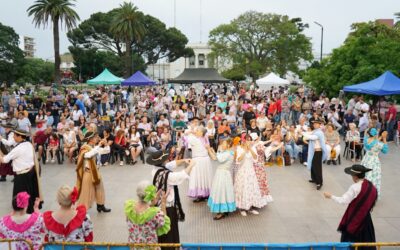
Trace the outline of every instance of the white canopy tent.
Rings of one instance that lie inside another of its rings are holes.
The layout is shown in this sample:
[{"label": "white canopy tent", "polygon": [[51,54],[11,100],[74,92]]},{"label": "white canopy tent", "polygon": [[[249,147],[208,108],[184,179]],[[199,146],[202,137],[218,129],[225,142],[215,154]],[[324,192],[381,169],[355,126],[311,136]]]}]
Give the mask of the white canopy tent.
[{"label": "white canopy tent", "polygon": [[257,80],[256,81],[257,84],[261,90],[268,90],[273,86],[277,87],[280,86],[286,86],[290,84],[290,83],[288,80],[281,78],[277,75],[275,73],[271,73],[267,75],[267,76]]}]

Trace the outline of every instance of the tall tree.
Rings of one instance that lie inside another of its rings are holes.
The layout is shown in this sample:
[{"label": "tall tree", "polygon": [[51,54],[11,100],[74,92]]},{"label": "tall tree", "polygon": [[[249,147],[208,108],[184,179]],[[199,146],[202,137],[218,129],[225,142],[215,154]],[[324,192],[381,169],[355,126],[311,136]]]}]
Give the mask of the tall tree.
[{"label": "tall tree", "polygon": [[333,51],[329,57],[322,60],[321,64],[315,64],[307,70],[303,79],[307,83],[317,90],[318,93],[324,92],[330,96],[337,96],[337,93],[346,85],[358,83],[370,80],[377,77],[388,70],[400,76],[400,30],[375,22],[369,22],[367,23],[357,23],[352,25],[352,30],[346,39],[343,45]]},{"label": "tall tree", "polygon": [[24,60],[24,56],[22,51],[19,47],[19,36],[12,27],[6,26],[0,23],[0,83],[4,81],[10,83],[12,83],[16,78],[20,69],[20,67]]},{"label": "tall tree", "polygon": [[[193,50],[185,47],[188,41],[185,35],[175,28],[166,28],[165,24],[156,18],[149,15],[139,15],[142,23],[147,31],[140,41],[133,40],[132,45],[132,56],[138,58],[143,58],[143,63],[146,65],[157,63],[158,60],[167,59],[170,63],[183,56],[189,57],[193,52]],[[89,19],[85,20],[75,29],[67,33],[68,38],[72,46],[69,51],[77,57],[74,53],[81,50],[72,49],[77,48],[86,50],[97,49],[113,53],[123,58],[125,54],[123,50],[124,42],[114,36],[110,28],[118,9],[114,9],[106,13],[95,13],[91,15]],[[133,68],[142,67],[134,62]]]},{"label": "tall tree", "polygon": [[51,83],[53,80],[54,74],[53,76],[54,68],[54,63],[50,62],[47,62],[41,59],[35,58],[26,58],[22,66],[17,80],[15,81],[18,83],[30,83],[34,84],[41,83]]},{"label": "tall tree", "polygon": [[299,70],[299,65],[301,61],[311,61],[312,55],[310,39],[301,32],[308,26],[302,22],[300,18],[291,19],[287,16],[272,14],[267,14],[253,11],[249,11],[241,15],[227,24],[222,24],[211,31],[209,35],[210,40],[209,42],[215,55],[224,59],[228,58],[233,64],[233,68],[239,69],[254,78],[268,71],[273,71],[283,75],[290,71],[297,73]]},{"label": "tall tree", "polygon": [[140,15],[144,15],[130,2],[124,2],[116,12],[111,24],[110,30],[115,38],[120,40],[125,43],[125,71],[124,75],[127,79],[132,73],[132,45],[135,40],[140,42],[144,36],[146,31],[142,22]]},{"label": "tall tree", "polygon": [[59,29],[60,24],[64,26],[68,31],[75,28],[77,23],[80,19],[78,13],[72,8],[76,5],[72,3],[76,0],[36,0],[34,4],[27,9],[28,16],[33,16],[33,22],[37,28],[38,27],[43,26],[45,29],[51,22],[53,30],[54,54],[55,59],[54,70],[54,76],[55,82],[60,83],[60,62],[61,64],[60,56],[59,39]]}]

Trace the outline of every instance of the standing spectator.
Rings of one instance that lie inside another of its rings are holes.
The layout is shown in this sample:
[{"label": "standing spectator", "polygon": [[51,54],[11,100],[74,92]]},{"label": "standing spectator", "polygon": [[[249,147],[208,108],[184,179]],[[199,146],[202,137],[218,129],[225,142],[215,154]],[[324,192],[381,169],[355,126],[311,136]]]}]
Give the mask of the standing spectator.
[{"label": "standing spectator", "polygon": [[86,109],[83,101],[84,97],[81,93],[79,96],[78,94],[78,99],[76,101],[75,106],[76,104],[79,108],[79,111],[80,109],[85,117],[86,115]]},{"label": "standing spectator", "polygon": [[[327,164],[330,165],[332,161],[333,165],[337,165],[337,160],[341,150],[340,141],[340,137],[338,132],[334,130],[334,126],[329,123],[326,125],[325,138],[327,153]],[[336,151],[334,152],[334,158],[332,158],[332,150]]]},{"label": "standing spectator", "polygon": [[256,118],[256,116],[253,110],[253,108],[250,104],[243,114],[244,126],[245,128],[249,128],[250,126],[250,121]]},{"label": "standing spectator", "polygon": [[392,141],[394,140],[395,132],[395,125],[397,113],[397,110],[394,102],[393,101],[389,101],[389,105],[390,105],[385,119],[386,121],[386,129],[388,132],[388,141]]},{"label": "standing spectator", "polygon": [[10,95],[9,95],[8,91],[5,90],[4,92],[3,90],[2,97],[1,101],[3,106],[4,106],[4,110],[7,112],[9,111],[9,107],[10,107],[9,103],[10,99]]}]

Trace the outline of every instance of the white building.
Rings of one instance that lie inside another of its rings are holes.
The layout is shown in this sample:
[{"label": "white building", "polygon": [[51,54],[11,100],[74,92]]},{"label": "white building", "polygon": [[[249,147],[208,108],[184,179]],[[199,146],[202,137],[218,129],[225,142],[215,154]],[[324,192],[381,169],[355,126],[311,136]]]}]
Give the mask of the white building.
[{"label": "white building", "polygon": [[192,48],[194,52],[194,56],[187,58],[182,57],[171,63],[165,62],[158,63],[156,64],[148,65],[146,72],[149,77],[155,80],[166,80],[174,78],[178,76],[183,72],[185,68],[211,68],[209,67],[220,69],[222,68],[222,65],[218,65],[218,61],[213,59],[210,55],[211,51],[211,47],[206,43],[192,43],[187,45],[187,47]]}]

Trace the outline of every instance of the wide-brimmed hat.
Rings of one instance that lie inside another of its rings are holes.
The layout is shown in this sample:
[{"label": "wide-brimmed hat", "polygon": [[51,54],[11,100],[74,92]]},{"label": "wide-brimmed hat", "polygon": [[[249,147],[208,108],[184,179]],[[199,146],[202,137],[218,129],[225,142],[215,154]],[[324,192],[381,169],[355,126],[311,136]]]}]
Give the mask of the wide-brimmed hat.
[{"label": "wide-brimmed hat", "polygon": [[89,140],[97,135],[97,133],[90,131],[86,133],[83,139],[83,142],[88,142]]},{"label": "wide-brimmed hat", "polygon": [[161,165],[168,159],[169,155],[168,153],[161,150],[153,152],[147,157],[146,162],[146,163],[150,165],[159,166]]},{"label": "wide-brimmed hat", "polygon": [[13,132],[15,134],[17,134],[21,136],[28,137],[31,135],[28,131],[22,129],[16,128],[18,129],[14,129]]},{"label": "wide-brimmed hat", "polygon": [[5,124],[0,124],[0,126],[4,128],[8,128],[15,129],[16,127],[16,125],[9,122]]},{"label": "wide-brimmed hat", "polygon": [[344,171],[345,173],[353,176],[354,175],[358,176],[357,175],[365,173],[371,171],[372,169],[367,168],[364,166],[359,164],[355,164],[350,167],[345,168]]}]

